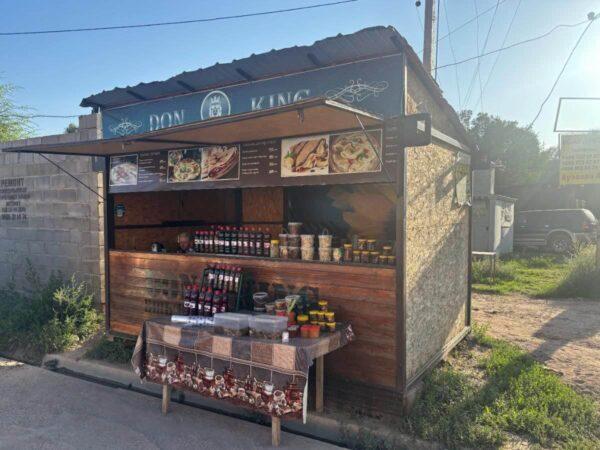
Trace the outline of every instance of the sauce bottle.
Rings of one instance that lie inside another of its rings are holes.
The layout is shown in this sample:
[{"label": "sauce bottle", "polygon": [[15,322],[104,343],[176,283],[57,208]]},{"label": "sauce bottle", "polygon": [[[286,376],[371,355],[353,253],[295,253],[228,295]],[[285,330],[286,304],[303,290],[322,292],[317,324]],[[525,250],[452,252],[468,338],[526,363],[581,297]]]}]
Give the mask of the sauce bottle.
[{"label": "sauce bottle", "polygon": [[241,227],[238,229],[237,236],[237,252],[238,254],[242,254],[243,242],[242,236],[243,232],[243,227]]},{"label": "sauce bottle", "polygon": [[270,257],[271,238],[271,234],[270,234],[267,229],[263,235],[263,251],[262,253],[264,257]]},{"label": "sauce bottle", "polygon": [[201,237],[202,239],[201,232],[199,231],[195,231],[194,235],[193,244],[193,248],[194,252],[199,253],[201,252],[202,244]]},{"label": "sauce bottle", "polygon": [[232,227],[231,232],[231,245],[230,243],[231,250],[231,254],[237,254],[237,244],[238,234],[237,229],[236,227]]},{"label": "sauce bottle", "polygon": [[229,226],[226,226],[223,233],[223,253],[228,254],[232,253],[231,252],[231,230]]},{"label": "sauce bottle", "polygon": [[202,289],[199,294],[198,302],[197,315],[202,316],[204,315],[204,303],[205,305],[207,287],[203,285]]},{"label": "sauce bottle", "polygon": [[256,255],[256,234],[254,228],[251,228],[248,237],[248,245],[249,255],[254,256]]},{"label": "sauce bottle", "polygon": [[191,297],[192,286],[187,284],[184,288],[184,299],[183,303],[184,309],[184,314],[187,316],[191,315],[190,301]]},{"label": "sauce bottle", "polygon": [[263,229],[259,228],[255,236],[255,252],[256,256],[263,256],[263,235],[262,230]]},{"label": "sauce bottle", "polygon": [[196,284],[194,284],[191,291],[190,300],[189,304],[190,314],[188,315],[198,315],[197,304],[198,306],[199,294],[199,286]]},{"label": "sauce bottle", "polygon": [[204,307],[204,316],[210,317],[212,312],[213,296],[213,289],[209,287],[207,290],[205,298]]}]

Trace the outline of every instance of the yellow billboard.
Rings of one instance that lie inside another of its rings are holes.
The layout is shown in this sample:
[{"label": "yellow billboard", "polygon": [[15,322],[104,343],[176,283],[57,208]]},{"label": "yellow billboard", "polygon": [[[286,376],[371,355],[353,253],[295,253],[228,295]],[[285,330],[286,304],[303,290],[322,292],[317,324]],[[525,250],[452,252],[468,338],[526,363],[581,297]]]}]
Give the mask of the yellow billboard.
[{"label": "yellow billboard", "polygon": [[573,185],[600,184],[600,133],[582,133],[580,134],[564,134],[560,136],[560,185]]}]

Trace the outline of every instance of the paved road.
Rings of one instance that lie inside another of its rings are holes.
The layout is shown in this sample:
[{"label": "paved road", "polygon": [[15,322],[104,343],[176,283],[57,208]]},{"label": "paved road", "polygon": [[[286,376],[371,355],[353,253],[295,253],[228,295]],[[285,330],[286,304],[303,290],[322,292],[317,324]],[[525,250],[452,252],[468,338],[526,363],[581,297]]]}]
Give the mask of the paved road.
[{"label": "paved road", "polygon": [[[28,365],[15,365],[0,358],[0,448],[13,449],[184,449],[257,449],[270,447],[270,428],[172,402],[170,414],[161,416],[159,399],[145,395],[95,384]],[[333,449],[337,447],[296,435],[283,432],[281,449]]]}]

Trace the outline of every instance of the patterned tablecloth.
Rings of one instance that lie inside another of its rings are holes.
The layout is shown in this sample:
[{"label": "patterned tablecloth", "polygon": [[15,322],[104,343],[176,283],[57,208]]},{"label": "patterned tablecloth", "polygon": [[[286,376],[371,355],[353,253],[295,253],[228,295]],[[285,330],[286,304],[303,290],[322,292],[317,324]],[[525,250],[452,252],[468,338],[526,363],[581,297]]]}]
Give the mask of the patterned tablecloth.
[{"label": "patterned tablecloth", "polygon": [[334,332],[326,332],[316,339],[292,338],[288,343],[252,338],[247,336],[239,337],[216,335],[211,326],[172,323],[170,318],[159,318],[146,321],[138,338],[132,359],[134,370],[144,380],[192,391],[215,398],[224,399],[269,415],[302,417],[306,410],[308,374],[313,360],[345,345],[355,338],[351,326],[345,323]]}]

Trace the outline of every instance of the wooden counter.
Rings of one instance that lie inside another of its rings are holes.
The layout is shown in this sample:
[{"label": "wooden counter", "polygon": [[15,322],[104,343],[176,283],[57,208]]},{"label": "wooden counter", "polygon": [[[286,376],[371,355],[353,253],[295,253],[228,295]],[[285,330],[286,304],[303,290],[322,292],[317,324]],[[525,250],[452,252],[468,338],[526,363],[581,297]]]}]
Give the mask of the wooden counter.
[{"label": "wooden counter", "polygon": [[340,320],[351,322],[357,338],[355,342],[339,351],[327,356],[325,366],[328,374],[360,382],[394,388],[396,380],[396,309],[395,268],[377,266],[296,261],[238,256],[160,254],[114,250],[109,252],[110,276],[110,330],[114,332],[137,335],[145,319],[179,312],[182,305],[182,286],[202,274],[203,269],[210,263],[228,264],[241,267],[254,281],[253,291],[267,291],[278,297],[293,293],[305,293],[310,300],[326,299]]}]

